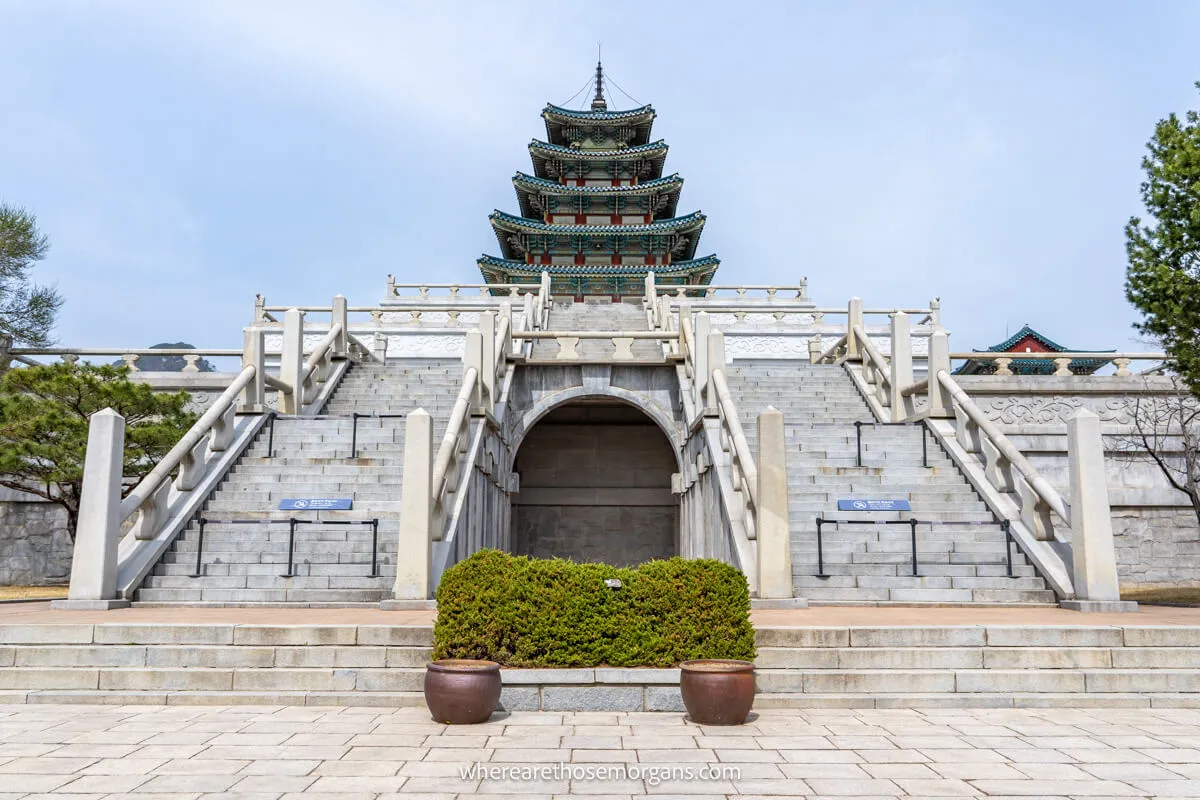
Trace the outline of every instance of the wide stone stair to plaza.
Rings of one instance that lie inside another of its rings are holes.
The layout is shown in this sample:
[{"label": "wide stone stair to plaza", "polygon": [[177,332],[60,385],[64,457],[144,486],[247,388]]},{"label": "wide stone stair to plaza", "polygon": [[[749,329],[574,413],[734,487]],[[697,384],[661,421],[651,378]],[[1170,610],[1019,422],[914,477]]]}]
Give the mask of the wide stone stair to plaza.
[{"label": "wide stone stair to plaza", "polygon": [[[273,434],[265,427],[206,503],[202,515],[210,521],[205,525],[200,577],[195,577],[200,526],[194,521],[180,534],[136,594],[138,605],[176,604],[251,605],[280,604],[340,605],[375,604],[390,596],[395,573],[396,546],[403,474],[404,414],[421,406],[433,416],[435,445],[440,440],[462,380],[462,363],[456,359],[424,359],[351,365],[319,418],[286,418],[275,420]],[[354,502],[350,511],[279,511],[280,500],[289,498],[349,498]],[[293,577],[287,577],[289,517],[307,521],[296,526]],[[370,524],[336,524],[345,521],[363,522],[378,519],[377,576],[371,577],[372,529]],[[364,415],[355,422],[349,418],[352,413]]]},{"label": "wide stone stair to plaza", "polygon": [[[1081,707],[1195,707],[1200,698],[1200,627],[1154,620],[1065,622],[1058,610],[1027,609],[1034,618],[975,624],[907,623],[848,624],[829,620],[812,624],[757,622],[757,708]],[[424,664],[430,659],[433,630],[429,622],[381,623],[376,616],[372,622],[289,623],[188,621],[0,623],[0,703],[217,704],[420,706]],[[554,669],[540,672],[505,670],[505,710],[587,708],[599,711],[682,711],[676,670],[612,670],[605,681],[588,679],[589,670]]]},{"label": "wide stone stair to plaza", "polygon": [[[1043,604],[1055,602],[1055,596],[1015,544],[1011,548],[1013,577],[1008,576],[1005,535],[998,521],[959,470],[921,425],[877,426],[869,408],[843,367],[802,362],[761,361],[736,363],[727,369],[727,378],[748,439],[756,452],[757,416],[771,404],[784,413],[795,595],[815,604]],[[838,511],[840,499],[903,499],[910,502],[912,513]],[[818,576],[816,517],[852,521],[856,524],[823,524],[823,577]],[[912,570],[912,530],[908,524],[883,524],[913,518],[917,519],[917,577]],[[862,423],[862,466],[858,466],[855,422]]]}]

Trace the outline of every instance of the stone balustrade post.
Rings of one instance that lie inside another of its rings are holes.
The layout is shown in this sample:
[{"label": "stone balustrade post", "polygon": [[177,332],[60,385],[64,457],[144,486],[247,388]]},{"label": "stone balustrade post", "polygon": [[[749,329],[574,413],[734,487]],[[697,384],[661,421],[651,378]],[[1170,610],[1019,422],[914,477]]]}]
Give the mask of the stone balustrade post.
[{"label": "stone balustrade post", "polygon": [[472,405],[476,411],[482,409],[484,404],[482,380],[483,368],[483,337],[480,331],[476,329],[468,330],[466,335],[464,357],[464,373],[473,366],[477,373],[472,395]]},{"label": "stone balustrade post", "polygon": [[808,339],[809,358],[810,362],[814,364],[818,363],[823,353],[822,346],[822,338],[818,333]]},{"label": "stone balustrade post", "polygon": [[1094,611],[1114,611],[1135,610],[1136,603],[1121,603],[1103,447],[1099,416],[1084,407],[1067,418],[1070,520],[1074,590],[1077,598],[1073,601],[1064,601],[1064,607]]},{"label": "stone balustrade post", "polygon": [[480,353],[480,362],[479,379],[481,399],[481,408],[490,414],[494,408],[496,385],[496,371],[495,314],[491,310],[479,313]]},{"label": "stone balustrade post", "polygon": [[261,294],[255,294],[255,309],[252,321],[253,323],[267,322],[267,315],[265,309],[265,296]]},{"label": "stone balustrade post", "polygon": [[694,361],[693,384],[695,394],[694,399],[695,407],[699,412],[704,413],[706,408],[705,396],[707,391],[709,375],[708,362],[708,341],[711,330],[710,318],[707,312],[701,311],[695,315],[695,326],[693,332],[694,353],[692,355]]},{"label": "stone balustrade post", "polygon": [[109,407],[93,414],[90,419],[70,581],[67,600],[53,603],[56,608],[91,609],[105,609],[129,606],[129,602],[116,599],[117,559],[121,525],[120,512],[125,430],[125,419]]},{"label": "stone balustrade post", "polygon": [[340,326],[340,332],[335,339],[333,346],[333,355],[338,358],[345,358],[348,354],[349,347],[348,314],[348,306],[346,298],[339,294],[334,296],[332,301],[331,326]]},{"label": "stone balustrade post", "polygon": [[261,413],[265,407],[265,360],[264,345],[265,331],[254,326],[244,329],[244,339],[242,359],[242,367],[252,366],[256,369],[254,376],[242,392],[239,410],[243,413]]},{"label": "stone balustrade post", "polygon": [[656,301],[655,278],[653,272],[648,272],[644,282],[644,305],[652,306]]},{"label": "stone balustrade post", "polygon": [[278,404],[278,408],[282,414],[300,414],[304,404],[304,390],[302,377],[304,366],[303,328],[304,312],[292,307],[285,313],[283,339],[280,369],[280,380],[290,388],[290,392],[283,393]]},{"label": "stone balustrade post", "polygon": [[758,556],[758,597],[764,599],[783,599],[793,597],[793,585],[786,462],[786,449],[783,414],[771,405],[758,418],[758,506],[756,510],[756,521]]},{"label": "stone balustrade post", "polygon": [[[532,331],[536,326],[536,322],[534,318],[534,299],[532,293],[526,291],[523,297],[523,310],[522,308],[523,323],[522,328],[526,331]],[[514,352],[520,352],[520,342],[514,342]]]},{"label": "stone balustrade post", "polygon": [[930,310],[929,317],[929,324],[935,329],[941,327],[940,297],[935,297],[930,302],[929,306]]},{"label": "stone balustrade post", "polygon": [[717,370],[723,370],[726,365],[724,334],[719,331],[711,331],[707,337],[708,365],[708,377],[705,408],[705,415],[716,415],[718,400],[713,379],[713,373]]},{"label": "stone balustrade post", "polygon": [[896,312],[891,317],[891,353],[889,361],[890,375],[890,406],[893,422],[901,422],[908,416],[912,405],[911,396],[907,398],[901,392],[913,383],[913,372],[910,330],[910,319],[905,312]]},{"label": "stone balustrade post", "polygon": [[931,418],[954,418],[952,398],[949,392],[937,377],[941,371],[950,374],[951,368],[948,339],[949,332],[942,329],[936,329],[930,337],[928,367],[928,391],[929,404],[928,413]]},{"label": "stone balustrade post", "polygon": [[857,297],[852,297],[848,304],[846,344],[846,357],[856,359],[860,357],[858,340],[854,330],[856,326],[863,326],[863,311],[862,300]]},{"label": "stone balustrade post", "polygon": [[430,583],[432,547],[432,419],[424,409],[419,408],[407,414],[406,423],[400,528],[393,595],[396,600],[424,600],[429,598],[431,591]]}]

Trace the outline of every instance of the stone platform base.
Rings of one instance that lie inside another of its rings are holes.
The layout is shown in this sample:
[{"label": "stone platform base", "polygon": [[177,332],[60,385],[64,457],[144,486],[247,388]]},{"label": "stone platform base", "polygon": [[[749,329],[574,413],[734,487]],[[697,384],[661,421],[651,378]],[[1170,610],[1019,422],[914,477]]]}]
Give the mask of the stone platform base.
[{"label": "stone platform base", "polygon": [[1139,608],[1138,603],[1133,601],[1108,601],[1086,600],[1064,600],[1060,602],[1060,607],[1069,610],[1088,613],[1124,613],[1137,612]]},{"label": "stone platform base", "polygon": [[773,610],[790,609],[805,609],[809,607],[808,601],[803,598],[789,598],[773,599],[751,598],[751,609]]},{"label": "stone platform base", "polygon": [[397,611],[428,610],[435,611],[437,607],[436,600],[393,600],[383,600],[377,605],[381,610],[388,611]]},{"label": "stone platform base", "polygon": [[65,610],[88,611],[122,609],[131,607],[131,600],[82,600],[58,599],[51,602],[51,608],[57,610]]}]

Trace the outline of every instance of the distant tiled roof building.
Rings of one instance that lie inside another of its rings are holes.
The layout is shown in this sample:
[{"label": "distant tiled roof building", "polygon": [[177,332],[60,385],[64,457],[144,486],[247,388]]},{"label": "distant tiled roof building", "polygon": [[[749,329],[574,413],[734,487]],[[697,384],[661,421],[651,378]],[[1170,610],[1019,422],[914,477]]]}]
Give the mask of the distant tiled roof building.
[{"label": "distant tiled roof building", "polygon": [[[1099,355],[1116,351],[1081,351],[1065,347],[1044,336],[1029,326],[1025,324],[1017,333],[1000,343],[989,347],[984,351],[975,350],[974,352],[1005,353],[1094,352]],[[1056,366],[1051,359],[1023,359],[1014,356],[1008,368],[1017,375],[1049,375],[1055,372]],[[1110,358],[1073,358],[1067,366],[1071,373],[1078,375],[1091,375],[1109,362]],[[996,362],[989,360],[968,360],[953,372],[960,375],[993,374],[997,371]]]}]

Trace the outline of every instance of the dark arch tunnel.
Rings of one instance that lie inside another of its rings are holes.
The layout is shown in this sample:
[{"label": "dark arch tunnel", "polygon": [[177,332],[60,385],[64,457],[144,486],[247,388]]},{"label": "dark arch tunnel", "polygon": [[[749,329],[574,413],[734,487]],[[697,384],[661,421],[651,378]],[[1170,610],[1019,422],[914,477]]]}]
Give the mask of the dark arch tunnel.
[{"label": "dark arch tunnel", "polygon": [[635,407],[606,398],[573,401],[551,411],[535,424],[520,445],[515,464],[520,490],[513,498],[511,540],[514,553],[543,558],[556,557],[626,566],[678,554],[678,502],[671,492],[671,475],[678,470],[675,453],[669,439],[651,418]]}]

